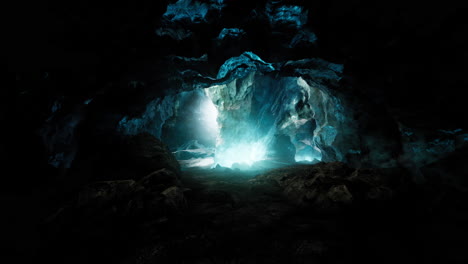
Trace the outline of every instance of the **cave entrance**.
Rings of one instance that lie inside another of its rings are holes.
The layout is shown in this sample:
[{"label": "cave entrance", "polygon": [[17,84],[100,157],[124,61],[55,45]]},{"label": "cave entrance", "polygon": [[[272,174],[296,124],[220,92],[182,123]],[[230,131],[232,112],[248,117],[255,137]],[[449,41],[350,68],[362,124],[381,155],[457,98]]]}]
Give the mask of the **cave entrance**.
[{"label": "cave entrance", "polygon": [[219,135],[218,112],[217,108],[207,94],[205,89],[196,89],[192,91],[182,92],[172,97],[169,104],[170,113],[170,117],[163,121],[161,128],[161,140],[167,144],[178,160],[183,168],[199,167],[208,168],[215,165],[215,152]]},{"label": "cave entrance", "polygon": [[317,144],[314,132],[318,131],[314,116],[318,115],[310,104],[313,92],[303,79],[291,77],[277,78],[251,73],[247,77],[234,80],[228,83],[181,93],[174,100],[175,106],[173,116],[166,120],[162,128],[161,139],[169,145],[183,167],[211,167],[218,166],[245,170],[278,167],[299,162],[315,163],[321,160],[321,151]]},{"label": "cave entrance", "polygon": [[246,170],[280,167],[299,162],[304,163],[316,163],[322,161],[343,160],[339,147],[353,141],[343,141],[340,131],[344,131],[345,116],[338,99],[330,95],[315,83],[310,84],[300,77],[280,77],[252,72],[240,78],[235,78],[224,83],[218,83],[211,86],[185,91],[158,99],[149,104],[146,111],[141,117],[128,120],[124,118],[120,123],[120,129],[127,134],[136,134],[143,131],[151,133],[162,140],[176,156],[183,168],[201,167],[210,168],[218,166]]},{"label": "cave entrance", "polygon": [[183,168],[199,167],[210,168],[217,166],[247,170],[262,167],[268,161],[272,163],[272,158],[268,156],[269,135],[262,135],[268,130],[261,126],[254,126],[252,122],[252,107],[255,107],[249,99],[243,96],[233,97],[226,96],[230,91],[228,86],[217,85],[202,89],[198,89],[188,92],[183,92],[176,96],[173,116],[166,121],[162,127],[161,138],[171,149]]},{"label": "cave entrance", "polygon": [[289,62],[281,66],[265,62],[252,52],[245,52],[241,56],[230,58],[220,68],[216,78],[203,76],[192,71],[184,71],[182,87],[183,91],[153,100],[141,116],[130,119],[124,117],[119,124],[119,130],[124,134],[137,134],[143,132],[148,132],[159,138],[168,145],[183,167],[209,167],[218,166],[245,169],[257,168],[266,164],[280,166],[300,162],[315,163],[321,161],[345,161],[350,154],[359,153],[360,141],[355,132],[357,128],[353,121],[353,112],[344,107],[337,93],[327,86],[338,86],[343,66],[316,59]]}]

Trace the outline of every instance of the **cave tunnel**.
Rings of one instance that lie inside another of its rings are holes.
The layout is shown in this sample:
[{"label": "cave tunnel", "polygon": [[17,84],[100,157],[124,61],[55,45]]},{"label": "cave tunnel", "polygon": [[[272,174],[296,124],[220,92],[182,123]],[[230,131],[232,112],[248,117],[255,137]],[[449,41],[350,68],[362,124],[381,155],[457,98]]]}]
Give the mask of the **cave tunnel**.
[{"label": "cave tunnel", "polygon": [[120,123],[120,130],[126,134],[135,134],[146,131],[161,139],[174,153],[183,167],[213,167],[217,165],[230,168],[234,167],[247,169],[264,166],[270,161],[270,166],[278,166],[300,162],[316,163],[322,160],[322,151],[328,151],[327,156],[341,155],[338,149],[334,151],[333,144],[337,135],[337,128],[344,127],[344,113],[339,101],[318,88],[308,85],[306,81],[300,77],[275,77],[270,74],[266,75],[257,72],[253,72],[224,83],[184,92],[157,100],[151,103],[141,117],[130,119],[124,118]]},{"label": "cave tunnel", "polygon": [[2,189],[0,200],[4,213],[1,222],[3,246],[0,256],[2,263],[103,263],[132,264],[171,263],[394,263],[405,261],[417,263],[468,263],[468,162],[468,125],[465,90],[468,86],[468,25],[462,5],[450,0],[442,2],[335,0],[153,0],[106,3],[51,0],[35,3],[14,2],[7,10],[4,37],[8,80],[0,93]]},{"label": "cave tunnel", "polygon": [[[367,166],[388,167],[396,162],[391,152],[398,147],[395,139],[381,135],[378,137],[359,130],[359,126],[354,119],[355,112],[361,111],[352,105],[359,100],[350,101],[345,95],[336,90],[342,77],[343,65],[331,63],[321,59],[307,59],[299,61],[291,61],[283,65],[268,63],[252,52],[245,52],[239,56],[228,59],[220,67],[216,78],[192,83],[190,79],[186,80],[185,89],[177,93],[155,99],[148,104],[144,112],[133,118],[125,116],[119,121],[118,131],[125,135],[134,135],[144,132],[149,133],[162,140],[176,156],[183,168],[198,167],[212,168],[217,166],[247,170],[278,167],[301,163],[311,163],[340,161],[359,166],[363,161]],[[383,142],[370,150],[365,147],[373,140],[379,140]],[[392,122],[377,129],[384,130],[392,129]],[[303,73],[298,76],[295,66]]]}]

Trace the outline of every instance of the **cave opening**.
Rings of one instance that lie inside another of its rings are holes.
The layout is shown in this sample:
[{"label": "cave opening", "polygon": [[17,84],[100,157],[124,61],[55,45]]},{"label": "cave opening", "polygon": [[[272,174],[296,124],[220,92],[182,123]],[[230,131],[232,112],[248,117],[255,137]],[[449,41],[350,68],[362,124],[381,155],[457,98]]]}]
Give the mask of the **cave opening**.
[{"label": "cave opening", "polygon": [[[275,78],[257,75],[253,73],[242,79],[237,79],[227,84],[213,86],[203,89],[210,103],[204,105],[207,109],[215,107],[217,113],[215,121],[217,125],[216,144],[213,159],[213,166],[220,166],[245,170],[283,166],[299,162],[315,163],[321,160],[321,151],[317,146],[314,140],[314,132],[316,128],[316,121],[309,113],[305,113],[304,108],[310,108],[307,101],[309,95],[304,85],[300,85],[303,80],[298,78]],[[209,126],[209,124],[200,123],[201,126]]]},{"label": "cave opening", "polygon": [[330,95],[318,86],[311,85],[301,77],[280,77],[253,71],[239,78],[234,78],[227,82],[215,84],[204,88],[199,88],[158,99],[149,104],[146,111],[141,117],[129,120],[125,118],[120,122],[120,128],[124,133],[133,134],[145,130],[160,138],[171,150],[183,168],[208,168],[223,167],[244,170],[253,170],[274,168],[299,163],[315,164],[325,159],[342,159],[341,148],[344,144],[336,144],[340,136],[339,129],[343,129],[346,120],[339,99]]}]

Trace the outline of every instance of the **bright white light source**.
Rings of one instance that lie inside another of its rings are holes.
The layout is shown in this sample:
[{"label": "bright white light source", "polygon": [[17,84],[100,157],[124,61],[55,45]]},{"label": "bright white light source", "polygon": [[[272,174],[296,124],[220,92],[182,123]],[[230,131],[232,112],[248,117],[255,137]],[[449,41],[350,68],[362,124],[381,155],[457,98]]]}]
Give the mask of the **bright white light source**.
[{"label": "bright white light source", "polygon": [[[217,141],[215,153],[214,164],[229,168],[233,167],[251,167],[255,162],[267,159],[266,158],[266,144],[264,140],[258,139],[255,135],[256,130],[252,128],[250,124],[243,120],[239,120],[239,124],[233,124],[243,132],[241,133],[228,133],[221,136],[220,133],[220,127],[217,122],[218,110],[212,101],[217,101],[218,99],[220,89],[226,87],[213,86],[204,91],[209,99],[203,103],[202,110],[202,117],[203,125],[216,133]],[[220,107],[221,111],[243,111],[239,109],[240,105],[235,105],[226,110]]]},{"label": "bright white light source", "polygon": [[209,130],[214,132],[217,137],[218,126],[217,119],[218,115],[218,111],[216,107],[211,100],[211,99],[207,98],[207,99],[203,101],[201,105],[201,110],[200,108],[202,115],[201,120],[204,126],[206,126]]},{"label": "bright white light source", "polygon": [[295,160],[297,162],[313,162],[311,161],[315,160],[312,156],[306,155],[296,155]]},{"label": "bright white light source", "polygon": [[232,167],[233,164],[247,165],[250,166],[257,161],[265,160],[266,156],[266,149],[265,145],[261,142],[255,142],[251,143],[240,143],[234,146],[229,147],[224,149],[217,149],[215,155],[215,162],[220,165],[224,167]]},{"label": "bright white light source", "polygon": [[179,161],[183,168],[184,167],[188,168],[195,167],[208,168],[213,166],[214,162],[214,159],[211,157],[207,157],[209,158],[202,158],[185,160],[181,160]]},{"label": "bright white light source", "polygon": [[310,154],[296,154],[295,157],[295,161],[298,162],[306,162],[311,163],[320,162],[321,159],[322,158],[316,155]]}]

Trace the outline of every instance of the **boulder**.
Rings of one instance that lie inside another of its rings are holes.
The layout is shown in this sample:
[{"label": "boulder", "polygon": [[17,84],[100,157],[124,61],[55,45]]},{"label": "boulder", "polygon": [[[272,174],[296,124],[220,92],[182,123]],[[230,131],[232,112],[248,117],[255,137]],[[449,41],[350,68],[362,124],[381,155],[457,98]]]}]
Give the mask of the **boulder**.
[{"label": "boulder", "polygon": [[156,171],[163,169],[170,170],[176,174],[180,174],[180,166],[173,154],[169,150],[162,142],[152,135],[148,133],[142,133],[134,136],[130,136],[127,140],[127,155],[130,163],[138,173],[136,177],[142,177]]},{"label": "boulder", "polygon": [[324,162],[312,165],[300,165],[277,169],[258,176],[254,181],[277,185],[281,188],[286,198],[298,205],[310,207],[319,210],[333,210],[348,206],[352,204],[361,203],[366,203],[370,201],[385,201],[393,196],[392,188],[394,179],[389,179],[387,175],[394,175],[395,171],[388,173],[381,169],[354,169],[350,168],[345,164],[340,162],[322,163]]},{"label": "boulder", "polygon": [[138,182],[139,185],[145,188],[161,189],[162,188],[164,189],[169,187],[170,186],[178,185],[179,181],[176,173],[172,171],[165,168],[164,168],[151,173],[140,180]]},{"label": "boulder", "polygon": [[165,198],[165,202],[168,207],[178,211],[186,206],[186,201],[184,195],[184,193],[182,188],[175,186],[173,186],[168,188],[161,193]]},{"label": "boulder", "polygon": [[134,191],[135,187],[135,181],[131,180],[121,180],[117,181],[110,181],[98,182],[87,185],[83,189],[79,194],[77,204],[79,206],[84,206],[93,202],[95,203],[97,202],[102,204],[107,203],[125,196],[127,196]]}]

